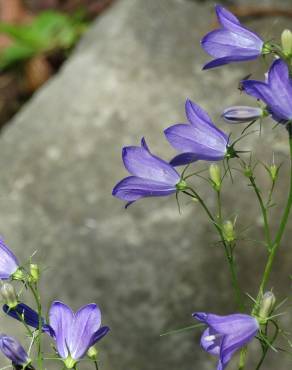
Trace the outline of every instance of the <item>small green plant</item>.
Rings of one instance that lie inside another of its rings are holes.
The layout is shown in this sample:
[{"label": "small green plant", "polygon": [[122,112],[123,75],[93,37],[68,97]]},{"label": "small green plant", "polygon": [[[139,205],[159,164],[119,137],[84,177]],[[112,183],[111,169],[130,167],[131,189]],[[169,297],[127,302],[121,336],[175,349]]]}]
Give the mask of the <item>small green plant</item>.
[{"label": "small green plant", "polygon": [[59,50],[68,50],[74,45],[88,25],[83,21],[81,17],[75,16],[71,16],[55,11],[45,11],[32,20],[29,24],[18,25],[7,23],[0,23],[0,33],[8,35],[11,39],[12,43],[0,52],[0,70],[3,71],[11,68],[39,54],[49,54],[54,51]]}]

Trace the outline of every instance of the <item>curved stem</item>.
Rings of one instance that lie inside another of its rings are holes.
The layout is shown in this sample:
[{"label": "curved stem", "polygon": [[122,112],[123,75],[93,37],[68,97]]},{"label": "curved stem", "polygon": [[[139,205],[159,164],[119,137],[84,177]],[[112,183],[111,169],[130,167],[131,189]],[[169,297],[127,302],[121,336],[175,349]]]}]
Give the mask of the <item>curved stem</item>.
[{"label": "curved stem", "polygon": [[256,194],[261,210],[264,223],[264,228],[265,238],[268,250],[270,250],[272,246],[272,242],[271,237],[269,224],[268,219],[268,213],[266,207],[264,203],[259,189],[256,184],[255,179],[253,176],[250,176],[249,178],[251,186],[252,186]]},{"label": "curved stem", "polygon": [[193,195],[185,191],[183,192],[190,196],[199,201],[199,202],[207,214],[212,223],[215,227],[220,236],[221,241],[223,244],[226,257],[229,267],[231,275],[233,289],[234,289],[237,304],[240,310],[240,311],[244,311],[244,305],[241,290],[240,290],[234,258],[232,251],[227,243],[226,243],[221,227],[217,224],[215,219],[212,214],[203,200],[195,190],[189,187],[188,188],[193,194]]},{"label": "curved stem", "polygon": [[34,297],[37,306],[38,318],[38,334],[36,339],[37,343],[37,351],[38,365],[39,369],[37,370],[42,370],[43,368],[42,364],[43,362],[42,348],[41,344],[42,324],[43,326],[42,319],[42,309],[40,297],[37,283],[33,284],[29,284],[29,287]]}]

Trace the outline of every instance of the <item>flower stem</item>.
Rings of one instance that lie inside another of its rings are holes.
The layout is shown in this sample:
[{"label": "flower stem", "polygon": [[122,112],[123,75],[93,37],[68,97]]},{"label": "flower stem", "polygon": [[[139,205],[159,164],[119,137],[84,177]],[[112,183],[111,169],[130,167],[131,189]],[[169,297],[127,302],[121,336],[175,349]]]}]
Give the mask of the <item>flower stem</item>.
[{"label": "flower stem", "polygon": [[271,272],[275,256],[278,249],[284,233],[288,220],[290,211],[292,204],[292,127],[290,122],[287,126],[289,137],[290,159],[290,179],[289,192],[287,201],[280,223],[277,233],[273,242],[271,246],[267,262],[264,271],[262,280],[260,285],[259,290],[254,308],[252,314],[256,314],[259,306],[260,300],[263,294],[269,279]]},{"label": "flower stem", "polygon": [[42,348],[41,344],[42,324],[42,309],[40,296],[39,294],[38,283],[29,283],[29,287],[34,297],[37,306],[38,318],[38,334],[36,338],[37,346],[37,352],[38,366],[38,370],[42,370],[43,368],[42,364],[43,362]]},{"label": "flower stem", "polygon": [[[231,275],[233,290],[234,288],[236,302],[240,311],[244,311],[244,305],[241,291],[239,287],[239,284],[237,275],[237,271],[234,258],[233,253],[230,247],[226,242],[220,224],[219,226],[212,214],[203,200],[195,190],[189,187],[188,189],[193,193],[191,194],[184,191],[184,193],[190,196],[199,201],[199,202],[207,214],[212,223],[215,227],[217,231],[220,236],[221,241],[223,244],[226,257],[229,267]],[[218,198],[218,202],[221,197]],[[220,218],[221,216],[221,210],[220,212]],[[221,204],[221,202],[217,204]]]},{"label": "flower stem", "polygon": [[251,186],[252,186],[256,194],[261,210],[264,223],[264,231],[266,243],[268,250],[270,250],[272,246],[272,242],[270,233],[270,229],[268,220],[268,216],[267,209],[264,203],[259,189],[255,181],[255,180],[254,176],[250,176],[249,178]]},{"label": "flower stem", "polygon": [[[260,302],[269,279],[271,272],[275,256],[280,244],[285,228],[287,224],[292,203],[292,127],[290,122],[287,126],[289,137],[290,159],[290,181],[288,197],[287,201],[280,223],[277,233],[274,240],[270,245],[268,259],[264,271],[262,279],[254,306],[252,311],[252,315],[256,315],[258,312],[260,306]],[[241,357],[239,370],[243,369],[245,365],[245,358]],[[260,369],[264,359],[262,359],[258,365],[256,370]],[[243,349],[241,353],[242,355]]]}]

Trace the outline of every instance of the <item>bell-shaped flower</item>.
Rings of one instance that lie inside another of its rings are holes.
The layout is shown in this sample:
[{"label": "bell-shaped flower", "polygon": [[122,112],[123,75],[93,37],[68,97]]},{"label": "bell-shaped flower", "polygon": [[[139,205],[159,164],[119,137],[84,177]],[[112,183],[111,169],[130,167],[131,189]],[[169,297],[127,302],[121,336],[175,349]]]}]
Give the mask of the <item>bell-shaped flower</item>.
[{"label": "bell-shaped flower", "polygon": [[74,367],[77,362],[85,355],[88,349],[108,333],[109,328],[105,326],[101,327],[101,314],[100,310],[96,304],[89,304],[82,307],[75,313],[68,306],[61,302],[56,301],[50,306],[49,317],[49,323],[54,333],[54,337],[58,353],[63,360],[66,367],[70,369]]},{"label": "bell-shaped flower", "polygon": [[208,69],[233,62],[237,62],[255,59],[260,56],[263,50],[264,42],[258,35],[240,24],[239,20],[230,12],[218,4],[215,8],[221,28],[215,30],[210,32],[201,40],[201,44],[204,50],[215,59],[205,65],[202,69]]},{"label": "bell-shaped flower", "polygon": [[244,314],[234,314],[223,316],[200,312],[193,313],[193,317],[207,325],[207,327],[203,333],[201,339],[201,347],[207,352],[219,358],[218,361],[217,370],[224,370],[230,361],[233,354],[252,340],[257,335],[259,328],[259,323],[254,317]]},{"label": "bell-shaped flower", "polygon": [[9,359],[11,360],[14,367],[21,366],[21,368],[24,368],[29,369],[29,366],[30,360],[27,353],[20,343],[15,338],[8,336],[4,334],[0,334],[0,349],[3,354]]},{"label": "bell-shaped flower", "polygon": [[152,154],[149,150],[144,138],[141,141],[141,147],[135,146],[124,147],[122,153],[123,162],[125,167],[132,176],[127,177],[120,181],[114,188],[112,194],[117,197],[128,202],[128,205],[141,198],[148,197],[153,197],[166,196],[176,192],[177,186],[180,182],[180,176],[176,170],[167,162]]},{"label": "bell-shaped flower", "polygon": [[292,81],[289,75],[289,70],[287,64],[283,60],[279,59],[274,61],[269,70],[266,83],[264,82],[253,80],[245,80],[241,82],[244,90],[247,94],[263,101],[267,106],[268,111],[270,111],[274,119],[279,122],[284,123],[292,119]]},{"label": "bell-shaped flower", "polygon": [[18,260],[11,250],[8,248],[2,239],[0,239],[0,279],[5,280],[9,279],[18,269],[19,268],[19,264]]},{"label": "bell-shaped flower", "polygon": [[178,124],[171,126],[164,131],[166,138],[173,147],[182,153],[173,158],[170,163],[171,165],[176,166],[188,164],[198,160],[217,161],[223,159],[227,152],[228,136],[214,125],[207,113],[195,103],[188,99],[185,105],[186,114],[189,124]]},{"label": "bell-shaped flower", "polygon": [[227,123],[246,123],[254,121],[264,116],[265,112],[262,108],[258,107],[240,106],[232,106],[227,108],[223,111],[222,116]]}]

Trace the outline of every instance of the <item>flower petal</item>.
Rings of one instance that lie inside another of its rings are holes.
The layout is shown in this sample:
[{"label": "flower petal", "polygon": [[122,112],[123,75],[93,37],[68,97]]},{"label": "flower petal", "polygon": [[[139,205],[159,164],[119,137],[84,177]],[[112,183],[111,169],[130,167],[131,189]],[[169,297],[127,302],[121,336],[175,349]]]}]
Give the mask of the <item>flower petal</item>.
[{"label": "flower petal", "polygon": [[218,160],[223,159],[226,152],[227,141],[220,132],[219,135],[217,130],[213,127],[208,125],[208,132],[206,132],[205,127],[202,131],[192,125],[182,124],[177,124],[166,129],[164,132],[167,139],[174,148],[185,153],[192,153],[196,155],[196,159],[214,160]]},{"label": "flower petal", "polygon": [[[9,316],[19,321],[23,321],[28,325],[33,327],[37,329],[39,325],[38,319],[39,317],[37,312],[25,304],[23,303],[19,303],[16,307],[12,308],[9,308],[9,306],[5,304],[3,307],[3,311]],[[45,321],[43,317],[42,320],[43,326],[45,325]]]},{"label": "flower petal", "polygon": [[240,23],[237,17],[236,17],[229,11],[222,6],[220,5],[216,5],[215,8],[218,20],[222,26],[228,29],[234,24],[240,25]]},{"label": "flower petal", "polygon": [[209,353],[216,356],[219,356],[220,352],[220,347],[222,340],[222,336],[221,336],[216,335],[218,334],[215,330],[211,328],[207,328],[203,333],[201,339],[201,345],[204,350]]},{"label": "flower petal", "polygon": [[236,329],[233,334],[227,335],[223,338],[220,350],[220,361],[222,364],[222,370],[226,367],[232,356],[236,351],[244,346],[252,340],[256,335],[258,331],[259,327],[255,318],[256,325],[247,324],[245,328],[241,328],[240,332],[236,332]]},{"label": "flower petal", "polygon": [[126,169],[133,175],[139,177],[144,178],[155,181],[174,185],[178,182],[180,177],[174,168],[169,165],[169,163],[151,154],[148,148],[144,139],[142,147],[132,146],[123,148],[122,156]]},{"label": "flower petal", "polygon": [[173,166],[179,166],[189,164],[194,162],[200,159],[196,154],[187,152],[189,153],[183,153],[176,156],[170,161],[170,164]]},{"label": "flower petal", "polygon": [[74,319],[74,315],[72,311],[68,306],[63,303],[58,301],[54,301],[51,306],[49,313],[49,319],[50,325],[54,331],[57,348],[59,354],[63,359],[67,358],[69,354],[68,350],[70,343],[70,337],[72,324]]},{"label": "flower petal", "polygon": [[101,325],[101,313],[99,307],[95,304],[89,304],[80,308],[75,315],[73,324],[71,328],[69,343],[70,353],[73,359],[77,360],[83,357],[91,345],[92,338],[96,333],[99,329]]},{"label": "flower petal", "polygon": [[134,176],[130,176],[125,178],[118,183],[114,188],[112,194],[118,198],[131,202],[139,199],[144,197],[167,196],[177,191],[175,185],[170,185],[159,182],[138,177]]},{"label": "flower petal", "polygon": [[[283,91],[281,92],[277,89],[273,89],[266,83],[254,80],[245,80],[247,81],[242,81],[242,83],[244,90],[247,94],[255,97],[261,100],[266,103],[273,113],[280,119],[284,119],[288,120],[292,118],[292,109],[291,100],[289,101],[289,96]],[[292,97],[292,91],[291,93],[291,99]]]},{"label": "flower petal", "polygon": [[205,70],[217,67],[223,65],[228,64],[234,62],[239,62],[243,61],[256,59],[259,56],[257,55],[253,55],[255,56],[249,55],[245,56],[241,56],[231,55],[233,56],[228,56],[216,59],[213,60],[207,63],[203,66],[203,70]]},{"label": "flower petal", "polygon": [[215,7],[218,20],[222,26],[223,27],[232,32],[237,34],[239,37],[249,39],[258,50],[262,50],[261,49],[263,45],[263,40],[254,32],[244,27],[234,15],[226,9],[219,5]]},{"label": "flower petal", "polygon": [[109,327],[105,326],[103,326],[95,333],[93,335],[90,341],[90,347],[94,345],[94,344],[100,340],[110,331]]},{"label": "flower petal", "polygon": [[254,45],[254,41],[239,34],[231,32],[225,29],[220,29],[209,32],[201,41],[201,44],[204,50],[210,55],[214,57],[220,58],[228,56],[236,56],[237,60],[240,57],[255,57],[259,56],[260,50]]},{"label": "flower petal", "polygon": [[13,253],[6,245],[2,239],[0,239],[0,279],[4,279],[3,280],[7,279],[18,269],[19,265],[18,259],[16,257]]}]

